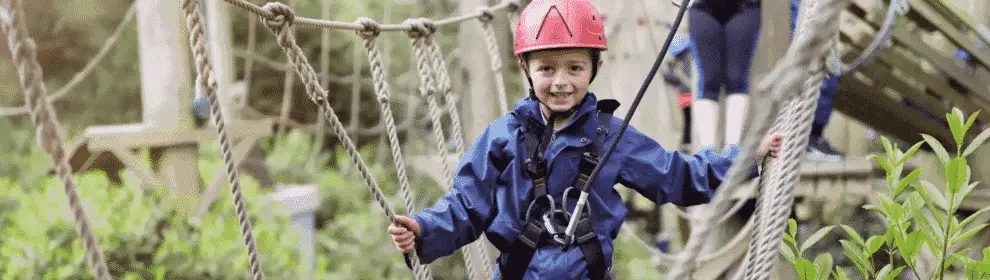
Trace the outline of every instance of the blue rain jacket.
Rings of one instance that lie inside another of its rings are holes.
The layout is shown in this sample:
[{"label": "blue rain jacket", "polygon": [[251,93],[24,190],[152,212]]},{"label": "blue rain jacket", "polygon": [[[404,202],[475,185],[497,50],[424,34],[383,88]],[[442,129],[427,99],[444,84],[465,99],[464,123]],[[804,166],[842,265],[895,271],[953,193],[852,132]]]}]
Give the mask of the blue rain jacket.
[{"label": "blue rain jacket", "polygon": [[[451,190],[432,207],[411,215],[421,227],[417,250],[422,262],[427,263],[451,254],[484,234],[501,252],[493,277],[498,280],[498,266],[506,261],[510,242],[517,239],[525,221],[520,219],[530,202],[531,179],[524,177],[524,162],[528,155],[520,142],[520,126],[527,122],[544,128],[545,122],[536,99],[528,97],[518,102],[511,113],[495,120],[483,131],[459,161]],[[671,203],[682,206],[690,206],[709,202],[739,152],[738,147],[729,145],[721,155],[709,148],[692,156],[664,149],[654,140],[629,126],[604,167],[593,181],[588,198],[593,225],[600,242],[607,266],[611,267],[613,242],[628,211],[614,185],[619,184],[629,187],[658,204]],[[556,137],[545,156],[549,165],[548,192],[559,205],[564,190],[572,185],[579,173],[580,152],[598,135],[597,128],[601,125],[596,113],[596,98],[593,93],[588,93],[569,124],[555,133]],[[560,245],[550,244],[536,250],[524,279],[586,279],[586,264],[581,251],[573,247],[565,251]],[[611,117],[611,129],[602,149],[607,149],[623,124],[619,118]],[[568,201],[568,211],[573,212],[575,200]],[[751,175],[755,177],[756,164]]]}]

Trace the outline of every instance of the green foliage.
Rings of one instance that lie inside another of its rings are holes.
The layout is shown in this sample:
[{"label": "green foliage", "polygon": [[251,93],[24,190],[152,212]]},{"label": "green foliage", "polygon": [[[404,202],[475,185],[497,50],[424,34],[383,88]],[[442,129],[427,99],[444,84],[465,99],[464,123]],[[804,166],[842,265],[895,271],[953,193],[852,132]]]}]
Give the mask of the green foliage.
[{"label": "green foliage", "polygon": [[276,183],[289,184],[311,184],[315,182],[319,167],[323,165],[330,156],[325,153],[313,153],[313,150],[321,148],[313,145],[314,140],[312,135],[300,129],[292,129],[285,135],[276,135],[274,143],[267,152],[267,165],[271,170],[275,177]]},{"label": "green foliage", "polygon": [[[112,273],[117,277],[133,276],[143,279],[160,279],[155,276],[161,274],[171,279],[247,279],[247,259],[236,218],[229,198],[222,199],[204,218],[206,222],[200,227],[189,225],[177,211],[163,206],[160,201],[166,197],[162,192],[149,192],[139,188],[138,182],[128,182],[121,186],[111,184],[101,172],[91,172],[77,176],[83,204],[86,208]],[[80,279],[89,277],[90,273],[84,259],[84,250],[75,230],[61,182],[53,177],[46,177],[37,187],[0,182],[6,196],[19,202],[16,208],[4,208],[0,215],[0,233],[5,237],[0,247],[0,276],[4,279]],[[298,260],[294,249],[298,236],[289,226],[286,216],[276,205],[268,205],[259,192],[257,183],[245,179],[242,185],[253,222],[256,241],[263,257],[265,273],[279,279],[293,279],[299,275],[296,271]],[[264,219],[262,211],[270,211]]]},{"label": "green foliage", "polygon": [[[974,113],[967,119],[959,109],[953,109],[952,113],[946,115],[955,145],[955,154],[950,154],[938,140],[928,135],[922,135],[924,140],[903,151],[886,138],[882,138],[885,154],[869,156],[886,172],[887,194],[878,194],[878,204],[863,206],[881,216],[887,221],[887,228],[884,234],[864,238],[849,226],[840,225],[852,240],[840,240],[842,248],[864,279],[896,279],[904,269],[910,269],[918,279],[939,279],[954,264],[965,266],[969,279],[980,279],[990,273],[986,258],[982,261],[975,261],[964,255],[967,250],[953,251],[952,247],[966,241],[988,225],[970,225],[976,217],[987,211],[989,207],[980,210],[961,221],[955,215],[965,197],[980,183],[970,182],[972,171],[965,158],[978,148],[990,135],[990,129],[983,131],[968,145],[964,145],[965,136],[979,112]],[[934,152],[944,167],[946,180],[943,188],[920,178],[924,170],[919,168],[904,175],[906,161],[916,153],[922,144],[927,144]],[[938,266],[934,274],[924,278],[917,271],[919,254],[925,246],[936,256]],[[801,250],[781,251],[798,269],[799,277],[811,269],[808,261],[799,257]],[[885,248],[890,257],[884,266],[876,271],[872,257],[880,248]],[[784,241],[795,245],[793,229],[790,235],[784,236]],[[836,268],[835,279],[846,279],[841,269]],[[894,256],[898,256],[905,266],[894,263]],[[990,247],[984,250],[984,257],[990,255]]]},{"label": "green foliage", "polygon": [[788,230],[784,235],[784,244],[780,247],[780,251],[787,261],[795,265],[798,276],[800,280],[820,280],[827,279],[832,274],[831,270],[833,262],[831,255],[824,253],[820,254],[812,261],[804,257],[804,252],[818,242],[830,232],[834,228],[831,226],[822,228],[807,238],[803,243],[797,241],[797,225],[794,219],[789,220]]}]

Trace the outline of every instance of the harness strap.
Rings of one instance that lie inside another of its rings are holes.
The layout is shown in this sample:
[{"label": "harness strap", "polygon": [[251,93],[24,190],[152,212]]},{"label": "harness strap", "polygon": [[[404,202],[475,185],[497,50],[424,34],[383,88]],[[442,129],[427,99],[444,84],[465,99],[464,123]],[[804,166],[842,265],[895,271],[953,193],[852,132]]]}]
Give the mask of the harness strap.
[{"label": "harness strap", "polygon": [[[552,116],[541,138],[536,136],[533,131],[524,127],[521,132],[526,148],[532,149],[526,161],[526,171],[533,181],[533,190],[531,194],[531,203],[522,217],[526,221],[523,229],[518,238],[510,243],[510,250],[503,256],[504,260],[499,266],[501,279],[522,279],[531,261],[536,249],[552,239],[549,235],[541,215],[532,213],[538,201],[547,195],[546,182],[548,175],[547,165],[543,153],[549,145],[554,115]],[[577,236],[574,242],[582,253],[588,265],[588,278],[593,279],[607,279],[609,270],[597,235],[592,226],[590,211],[578,213]],[[579,188],[587,183],[594,168],[599,162],[603,144],[609,132],[612,114],[619,104],[616,100],[607,99],[597,102],[599,123],[598,134],[582,155],[579,167],[579,174],[574,184]],[[542,213],[555,210],[555,205],[544,207],[537,207],[535,213]],[[552,197],[547,202],[553,204]]]}]

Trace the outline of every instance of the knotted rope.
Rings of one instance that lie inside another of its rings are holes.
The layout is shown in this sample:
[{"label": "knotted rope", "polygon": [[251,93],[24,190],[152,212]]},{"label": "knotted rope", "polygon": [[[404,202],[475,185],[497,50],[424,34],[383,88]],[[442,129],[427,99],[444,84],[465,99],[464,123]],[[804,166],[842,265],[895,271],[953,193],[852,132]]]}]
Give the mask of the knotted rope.
[{"label": "knotted rope", "polygon": [[86,254],[86,259],[95,279],[104,280],[111,279],[109,271],[97,237],[93,232],[89,218],[81,202],[78,190],[78,186],[73,176],[72,170],[67,161],[63,137],[56,113],[47,99],[47,89],[43,82],[43,72],[37,60],[36,45],[27,30],[25,16],[20,0],[7,0],[9,11],[8,15],[0,15],[0,30],[7,35],[8,47],[18,71],[20,86],[24,92],[26,108],[30,108],[30,117],[35,126],[37,143],[48,153],[52,155],[52,162],[56,175],[62,182],[75,223],[75,230],[80,237]]},{"label": "knotted rope", "polygon": [[[371,31],[369,26],[364,25],[359,22],[345,22],[306,18],[304,17],[295,17],[293,21],[294,25],[333,29],[357,31]],[[278,14],[252,3],[247,0],[223,0],[229,3],[249,11],[260,16],[265,19],[274,19]],[[450,25],[477,18],[482,15],[478,12],[467,14],[435,21],[436,26],[443,26]],[[375,32],[396,31],[401,31],[406,32],[411,31],[412,27],[405,24],[377,24]],[[491,7],[491,10],[513,9],[519,6],[518,0],[508,0]]]},{"label": "knotted rope", "polygon": [[[277,42],[296,71],[304,85],[307,93],[310,97],[311,101],[323,109],[324,116],[329,122],[334,133],[342,144],[364,180],[370,188],[374,198],[390,220],[394,223],[396,215],[388,200],[364,162],[359,151],[348,135],[345,127],[341,122],[327,99],[327,92],[319,83],[315,71],[309,63],[302,50],[297,44],[293,33],[289,31],[288,25],[294,24],[293,12],[284,3],[267,3],[264,8],[265,13],[279,16],[270,18],[265,17],[261,18],[277,38]],[[430,272],[421,265],[415,251],[409,253],[415,276],[419,279],[431,279]]]},{"label": "knotted rope", "polygon": [[240,227],[241,234],[247,250],[249,263],[254,280],[263,280],[265,277],[253,234],[251,223],[247,216],[247,212],[240,186],[239,172],[234,162],[222,112],[216,93],[218,85],[213,75],[213,70],[206,47],[206,43],[204,39],[204,30],[200,14],[201,9],[198,0],[182,0],[182,7],[186,20],[186,25],[189,35],[189,42],[193,50],[198,71],[196,82],[197,86],[204,90],[197,90],[201,95],[204,91],[211,107],[210,113],[212,120],[216,124],[221,151],[227,177],[230,183],[233,202]]},{"label": "knotted rope", "polygon": [[509,113],[508,100],[503,71],[503,66],[499,49],[492,22],[494,19],[494,13],[488,7],[481,7],[478,12],[482,15],[478,18],[481,22],[487,47],[489,58],[499,100],[498,104],[503,115]]},{"label": "knotted rope", "polygon": [[[381,107],[381,114],[385,121],[386,129],[401,191],[407,213],[414,213],[413,202],[411,189],[406,172],[406,168],[402,156],[401,149],[389,100],[390,93],[384,70],[381,54],[377,44],[377,36],[380,34],[378,25],[373,19],[361,17],[356,21],[365,26],[365,30],[357,32],[364,41],[364,47],[367,52],[369,64],[372,73],[376,94]],[[433,278],[429,274],[429,269],[424,265],[420,266],[418,258],[412,258],[412,262],[415,271],[418,268],[417,277]]]},{"label": "knotted rope", "polygon": [[[803,105],[817,100],[818,84],[808,82],[815,79],[819,84],[824,71],[824,58],[828,50],[828,42],[836,33],[839,13],[844,9],[847,0],[819,0],[823,3],[813,2],[806,15],[810,18],[801,22],[801,31],[792,43],[784,60],[760,85],[756,93],[758,98],[769,99],[769,102],[753,102],[758,106],[751,106],[749,114],[754,125],[748,132],[743,142],[743,149],[730,170],[725,180],[711,203],[713,210],[704,215],[703,223],[693,230],[691,236],[671,274],[671,279],[685,279],[689,272],[694,271],[697,265],[695,261],[702,242],[712,229],[711,224],[717,213],[723,213],[728,206],[728,198],[745,180],[751,163],[755,161],[754,151],[774,121],[775,112],[780,112],[781,103],[792,98],[800,98],[793,110],[794,115],[782,128],[785,134],[781,149],[781,156],[777,159],[779,167],[774,167],[762,176],[771,176],[767,182],[771,187],[760,195],[775,195],[762,201],[761,212],[765,214],[754,218],[761,220],[761,225],[756,229],[765,231],[755,233],[753,238],[759,238],[756,248],[751,248],[750,260],[747,264],[747,279],[767,279],[772,271],[774,255],[780,243],[780,235],[786,222],[793,199],[793,187],[800,175],[798,167],[806,145],[814,107]],[[793,97],[803,87],[812,93]],[[764,97],[770,88],[774,90],[769,97]],[[814,29],[814,33],[804,31]]]}]

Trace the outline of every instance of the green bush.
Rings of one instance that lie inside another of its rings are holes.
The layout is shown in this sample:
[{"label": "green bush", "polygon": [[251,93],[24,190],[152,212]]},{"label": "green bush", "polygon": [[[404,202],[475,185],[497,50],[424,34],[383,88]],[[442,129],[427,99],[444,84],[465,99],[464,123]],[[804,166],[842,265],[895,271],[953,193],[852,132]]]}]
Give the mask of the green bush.
[{"label": "green bush", "polygon": [[[990,207],[981,209],[960,221],[956,213],[965,198],[980,182],[970,182],[972,171],[965,158],[979,148],[990,135],[990,129],[984,130],[967,145],[963,143],[967,132],[973,124],[979,112],[974,113],[967,119],[959,109],[954,109],[951,114],[946,115],[955,144],[955,154],[949,154],[941,143],[929,135],[922,135],[924,140],[903,151],[886,138],[882,139],[886,154],[870,156],[886,171],[887,194],[878,194],[878,204],[863,206],[886,220],[887,227],[884,234],[864,238],[849,226],[840,225],[852,240],[840,240],[845,255],[851,259],[857,271],[866,279],[896,279],[906,267],[919,279],[943,279],[953,264],[963,266],[968,279],[987,279],[990,274],[990,247],[984,249],[983,261],[973,260],[965,255],[968,249],[953,251],[953,246],[961,244],[982,230],[987,224],[972,224],[979,215],[987,211]],[[800,279],[848,279],[845,271],[839,268],[832,272],[831,255],[820,254],[813,263],[802,255],[803,251],[819,240],[830,231],[831,227],[824,228],[810,237],[800,246],[796,239],[795,223],[792,219],[789,233],[784,235],[784,241],[788,246],[781,246],[781,252],[787,260],[794,264]],[[916,153],[922,144],[927,144],[934,152],[944,167],[946,182],[941,188],[930,182],[919,179],[924,170],[917,169],[902,177],[906,161]],[[923,248],[928,248],[936,260],[936,270],[925,278],[918,270],[918,260]],[[884,248],[889,256],[885,265],[878,270],[874,266],[873,254]]]},{"label": "green bush", "polygon": [[[229,195],[224,196],[204,218],[199,227],[186,223],[186,218],[164,201],[165,195],[161,191],[150,192],[140,189],[138,182],[126,182],[122,185],[112,185],[100,171],[77,175],[80,194],[114,278],[167,279],[249,279],[246,253]],[[81,279],[90,277],[90,270],[85,262],[83,246],[76,233],[61,182],[53,177],[47,177],[35,186],[18,184],[8,179],[0,179],[0,194],[18,203],[0,205],[0,234],[5,237],[0,245],[0,276],[4,279]],[[247,177],[241,183],[253,224],[255,236],[266,274],[277,279],[297,279],[298,257],[295,249],[298,235],[288,224],[287,218],[277,205],[266,204],[256,182]],[[262,218],[262,211],[270,211],[268,217]]]}]

